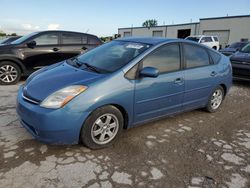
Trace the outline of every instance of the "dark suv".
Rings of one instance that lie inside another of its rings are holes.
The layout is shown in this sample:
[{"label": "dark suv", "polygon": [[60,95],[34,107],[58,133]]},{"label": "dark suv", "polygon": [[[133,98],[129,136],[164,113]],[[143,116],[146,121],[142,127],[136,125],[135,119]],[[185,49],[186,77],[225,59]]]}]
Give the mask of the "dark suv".
[{"label": "dark suv", "polygon": [[234,79],[237,79],[250,81],[250,42],[247,44],[241,49],[230,57],[231,63],[232,63],[233,73]]},{"label": "dark suv", "polygon": [[42,67],[49,65],[71,58],[95,47],[102,44],[102,43],[98,37],[93,35],[83,33],[64,31],[44,31],[40,32],[35,32],[28,35],[22,37],[7,45],[0,46],[0,85],[9,85],[14,84],[19,81],[20,77],[23,75],[28,75]]}]

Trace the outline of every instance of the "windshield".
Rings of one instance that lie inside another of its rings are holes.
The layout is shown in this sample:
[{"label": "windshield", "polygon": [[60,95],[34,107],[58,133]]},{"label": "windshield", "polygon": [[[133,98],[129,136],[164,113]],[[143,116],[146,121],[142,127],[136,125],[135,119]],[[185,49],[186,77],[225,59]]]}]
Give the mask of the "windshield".
[{"label": "windshield", "polygon": [[2,39],[4,40],[0,41],[0,44],[2,44],[6,43],[9,39],[10,38],[5,38],[7,39]]},{"label": "windshield", "polygon": [[146,44],[130,42],[126,41],[113,41],[108,43],[94,49],[84,54],[77,57],[77,63],[79,66],[84,65],[87,67],[91,67],[93,69],[98,70],[98,72],[103,73],[108,73],[113,72],[121,68],[128,63],[133,59],[142,53],[146,50],[150,48],[150,45]]},{"label": "windshield", "polygon": [[250,43],[249,43],[243,47],[240,51],[246,53],[250,53]]},{"label": "windshield", "polygon": [[200,37],[188,37],[185,39],[197,42],[199,41]]},{"label": "windshield", "polygon": [[31,33],[20,38],[10,43],[13,44],[21,44],[22,43],[29,38],[37,34],[39,32],[35,32]]}]

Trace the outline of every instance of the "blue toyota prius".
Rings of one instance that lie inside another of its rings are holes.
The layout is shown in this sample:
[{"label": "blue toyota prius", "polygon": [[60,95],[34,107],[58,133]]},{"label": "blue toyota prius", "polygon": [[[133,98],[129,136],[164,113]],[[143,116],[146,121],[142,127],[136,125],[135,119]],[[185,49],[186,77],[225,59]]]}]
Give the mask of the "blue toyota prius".
[{"label": "blue toyota prius", "polygon": [[145,122],[181,112],[200,108],[204,108],[209,112],[214,112],[218,110],[231,86],[232,80],[232,71],[229,59],[216,51],[205,46],[189,41],[177,39],[153,38],[122,38],[105,44],[77,57],[41,69],[30,76],[24,85],[20,87],[17,99],[17,112],[23,125],[34,137],[42,142],[60,144],[72,144],[80,142],[89,147],[95,149],[111,146],[124,129],[129,128]]}]

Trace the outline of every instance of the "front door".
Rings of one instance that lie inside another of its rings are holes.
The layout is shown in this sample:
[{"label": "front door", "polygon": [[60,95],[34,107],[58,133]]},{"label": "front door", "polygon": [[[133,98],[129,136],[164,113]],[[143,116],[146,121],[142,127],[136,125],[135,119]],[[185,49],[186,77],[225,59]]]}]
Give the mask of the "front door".
[{"label": "front door", "polygon": [[176,43],[172,44],[168,44],[158,48],[146,57],[142,62],[142,68],[149,67],[153,67],[159,69],[159,75],[157,78],[141,77],[138,78],[135,83],[135,93],[134,116],[134,122],[137,123],[169,114],[175,113],[181,110],[184,90],[184,73],[181,69],[180,46]]},{"label": "front door", "polygon": [[61,59],[60,48],[59,41],[59,37],[57,33],[45,33],[33,39],[36,43],[36,44],[37,45],[32,48],[27,47],[24,49],[25,63],[28,68],[32,70],[33,68],[33,70],[49,65],[59,62]]}]

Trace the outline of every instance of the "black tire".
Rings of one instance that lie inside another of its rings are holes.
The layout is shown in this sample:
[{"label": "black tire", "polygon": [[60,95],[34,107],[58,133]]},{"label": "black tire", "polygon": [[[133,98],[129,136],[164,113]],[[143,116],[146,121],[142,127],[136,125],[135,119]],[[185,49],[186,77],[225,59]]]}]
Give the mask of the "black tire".
[{"label": "black tire", "polygon": [[15,72],[15,77],[12,81],[11,79],[13,75],[12,76],[7,78],[8,80],[4,79],[6,78],[6,75],[2,75],[0,78],[0,85],[11,85],[15,84],[20,80],[21,76],[21,70],[19,66],[15,63],[8,61],[3,61],[1,62],[0,63],[0,76],[1,74],[6,69],[3,69],[7,67],[5,66],[8,66],[12,68],[16,73]]},{"label": "black tire", "polygon": [[[212,93],[209,99],[207,106],[206,105],[205,110],[211,113],[213,113],[219,110],[219,109],[223,102],[225,93],[224,89],[220,86],[218,86]],[[220,104],[219,103],[218,107],[215,108],[215,106],[213,106],[213,104],[212,100],[214,99],[214,95],[216,91],[220,91],[222,96],[222,98]]]},{"label": "black tire", "polygon": [[[122,113],[115,107],[111,105],[107,105],[99,108],[92,112],[91,114],[86,120],[82,127],[81,132],[80,139],[83,144],[88,147],[92,149],[99,149],[111,146],[120,135],[123,129],[124,121],[124,119]],[[101,118],[105,118],[105,114],[107,117],[108,115],[112,115],[118,123],[115,136],[107,143],[102,143],[104,144],[97,143],[98,137],[101,134],[106,134],[105,130],[101,133],[95,138],[93,135],[93,130],[96,126],[100,128],[97,130],[104,129],[103,125],[101,129],[99,126],[100,125],[96,123],[97,120]]]},{"label": "black tire", "polygon": [[211,47],[215,50],[217,50],[217,47],[215,46]]}]

